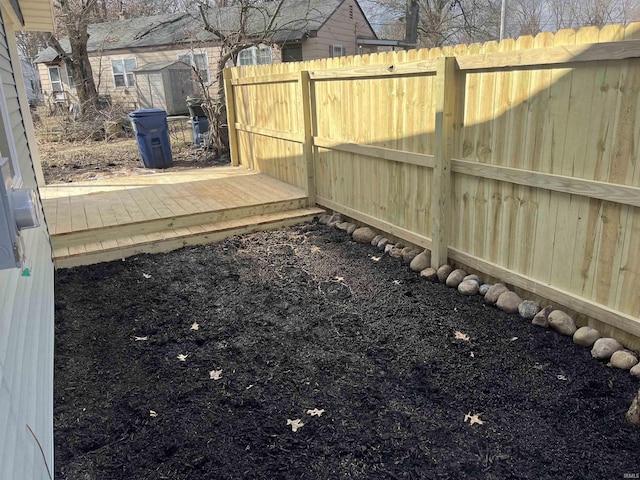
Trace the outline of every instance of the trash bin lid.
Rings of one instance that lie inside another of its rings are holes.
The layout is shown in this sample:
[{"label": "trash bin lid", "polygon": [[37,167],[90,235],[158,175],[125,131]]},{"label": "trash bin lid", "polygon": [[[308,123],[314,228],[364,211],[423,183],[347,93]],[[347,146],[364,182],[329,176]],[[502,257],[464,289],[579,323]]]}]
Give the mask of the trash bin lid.
[{"label": "trash bin lid", "polygon": [[162,109],[158,108],[151,108],[149,109],[142,109],[136,110],[130,113],[129,112],[129,117],[134,118],[153,116],[166,116],[168,115],[166,111]]}]

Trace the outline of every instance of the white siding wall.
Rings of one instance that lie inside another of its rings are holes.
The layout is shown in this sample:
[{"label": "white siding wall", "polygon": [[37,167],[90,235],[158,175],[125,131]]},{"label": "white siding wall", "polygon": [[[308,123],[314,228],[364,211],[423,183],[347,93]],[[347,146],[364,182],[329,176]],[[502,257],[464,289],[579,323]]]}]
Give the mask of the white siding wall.
[{"label": "white siding wall", "polygon": [[[37,443],[27,428],[31,428],[42,445],[49,467],[53,470],[53,346],[54,324],[53,264],[45,221],[41,228],[24,231],[25,248],[31,269],[31,276],[22,276],[19,269],[0,270],[0,479],[28,479],[45,480],[49,477]],[[23,88],[16,88],[15,71],[19,71],[19,60],[13,39],[13,30],[2,22],[0,26],[0,73],[11,120],[11,126],[25,187],[35,188],[36,184],[31,152],[36,146],[28,141],[25,124],[21,113],[30,114],[20,107],[26,105]]]}]

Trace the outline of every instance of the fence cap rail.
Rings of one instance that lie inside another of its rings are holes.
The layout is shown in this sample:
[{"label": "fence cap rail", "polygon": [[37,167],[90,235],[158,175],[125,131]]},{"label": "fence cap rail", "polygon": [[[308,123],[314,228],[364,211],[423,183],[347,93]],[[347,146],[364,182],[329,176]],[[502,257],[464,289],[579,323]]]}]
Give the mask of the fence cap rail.
[{"label": "fence cap rail", "polygon": [[274,83],[281,83],[294,82],[298,81],[299,77],[299,73],[295,72],[293,73],[273,74],[261,76],[257,76],[241,78],[231,78],[231,84],[235,86],[240,85],[254,85]]},{"label": "fence cap rail", "polygon": [[504,52],[494,52],[483,54],[456,56],[460,70],[488,70],[506,68],[529,67],[537,67],[595,61],[622,60],[640,57],[640,40],[625,40],[621,41],[597,43],[593,44],[569,45]]},{"label": "fence cap rail", "polygon": [[440,59],[427,59],[416,61],[388,64],[357,66],[325,70],[313,70],[309,71],[309,75],[312,80],[336,80],[356,78],[378,77],[407,75],[434,74],[436,73],[438,63]]}]

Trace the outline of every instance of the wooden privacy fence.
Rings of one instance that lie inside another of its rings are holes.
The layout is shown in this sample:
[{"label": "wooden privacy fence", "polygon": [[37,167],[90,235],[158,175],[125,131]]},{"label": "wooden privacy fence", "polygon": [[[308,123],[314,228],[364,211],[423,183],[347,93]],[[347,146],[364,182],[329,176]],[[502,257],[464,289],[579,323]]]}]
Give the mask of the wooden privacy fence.
[{"label": "wooden privacy fence", "polygon": [[640,153],[640,28],[639,24],[548,33],[501,42],[275,65],[225,70],[232,161],[306,189],[309,200],[432,251],[433,267],[452,261],[495,278],[577,313],[578,323],[588,323],[638,349],[640,345]]}]

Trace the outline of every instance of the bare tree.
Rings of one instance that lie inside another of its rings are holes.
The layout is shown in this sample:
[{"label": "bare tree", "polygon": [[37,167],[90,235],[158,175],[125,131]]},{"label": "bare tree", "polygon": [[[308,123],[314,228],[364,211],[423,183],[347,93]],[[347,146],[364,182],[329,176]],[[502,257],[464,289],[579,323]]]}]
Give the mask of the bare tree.
[{"label": "bare tree", "polygon": [[[210,139],[209,145],[217,155],[228,149],[228,140],[224,134],[223,127],[227,123],[223,74],[224,67],[237,65],[240,52],[253,47],[272,46],[286,38],[288,31],[302,28],[306,25],[310,11],[307,3],[296,2],[296,8],[289,8],[285,15],[283,10],[284,0],[269,2],[257,0],[235,0],[232,5],[227,6],[225,2],[220,1],[220,5],[200,5],[200,13],[204,29],[215,36],[219,42],[220,54],[215,67],[214,80],[211,86],[207,86],[199,76],[200,83],[205,96],[204,108],[210,123]],[[198,70],[193,65],[194,73]]]},{"label": "bare tree", "polygon": [[595,26],[602,27],[607,24],[618,23],[626,24],[632,21],[640,20],[640,1],[636,0],[545,0],[545,6],[550,15],[552,29],[557,30],[563,28],[579,28],[583,26]]},{"label": "bare tree", "polygon": [[373,8],[378,12],[383,11],[386,18],[398,18],[406,25],[406,40],[411,44],[411,33],[417,28],[417,45],[421,47],[432,47],[488,40],[497,36],[499,25],[500,0],[369,0]]},{"label": "bare tree", "polygon": [[518,33],[514,36],[527,35],[531,35],[535,36],[543,30],[544,26],[543,12],[544,4],[543,0],[512,0],[509,4],[512,15],[512,21],[514,21]]},{"label": "bare tree", "polygon": [[47,40],[65,62],[71,75],[79,102],[80,116],[90,116],[96,111],[98,95],[88,54],[87,45],[89,36],[87,29],[89,24],[100,18],[97,0],[55,0],[54,4],[56,19],[68,37],[70,46],[70,52],[65,51],[56,37],[52,33]]}]

